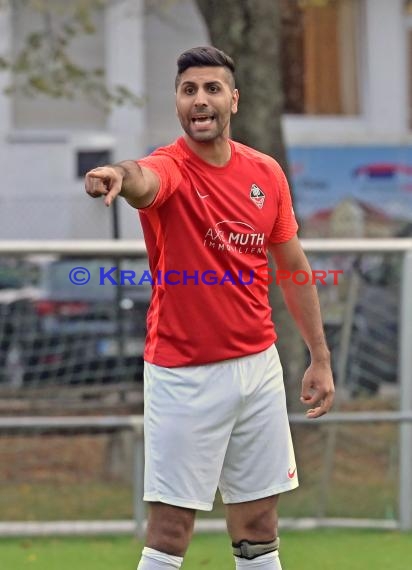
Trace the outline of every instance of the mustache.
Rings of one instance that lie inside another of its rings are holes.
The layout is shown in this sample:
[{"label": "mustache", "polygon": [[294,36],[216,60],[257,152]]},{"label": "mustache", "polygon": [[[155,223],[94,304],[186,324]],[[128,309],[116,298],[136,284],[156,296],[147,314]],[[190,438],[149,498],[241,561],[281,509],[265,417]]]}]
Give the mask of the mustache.
[{"label": "mustache", "polygon": [[211,113],[210,114],[214,113],[214,110],[206,105],[201,105],[203,106],[196,106],[193,110],[193,114]]}]

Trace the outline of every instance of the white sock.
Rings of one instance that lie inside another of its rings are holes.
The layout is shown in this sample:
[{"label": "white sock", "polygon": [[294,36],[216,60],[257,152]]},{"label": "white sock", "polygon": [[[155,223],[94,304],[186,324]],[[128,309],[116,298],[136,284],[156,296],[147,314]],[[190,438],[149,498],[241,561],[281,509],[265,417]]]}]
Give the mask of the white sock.
[{"label": "white sock", "polygon": [[136,570],[169,570],[180,569],[183,559],[182,557],[175,556],[163,553],[154,549],[144,547],[139,564]]},{"label": "white sock", "polygon": [[235,556],[236,568],[238,570],[282,570],[279,558],[279,554],[277,550],[276,551],[265,554],[257,557],[251,560]]}]

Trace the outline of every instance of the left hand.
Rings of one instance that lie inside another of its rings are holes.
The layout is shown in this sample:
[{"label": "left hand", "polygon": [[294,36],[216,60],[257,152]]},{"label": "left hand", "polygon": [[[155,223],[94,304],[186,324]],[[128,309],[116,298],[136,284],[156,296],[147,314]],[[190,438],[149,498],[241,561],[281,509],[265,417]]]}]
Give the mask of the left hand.
[{"label": "left hand", "polygon": [[331,408],[333,404],[335,390],[333,380],[331,367],[329,362],[312,362],[305,372],[302,382],[301,401],[304,405],[315,406],[308,410],[306,414],[309,419],[317,418],[327,413]]}]

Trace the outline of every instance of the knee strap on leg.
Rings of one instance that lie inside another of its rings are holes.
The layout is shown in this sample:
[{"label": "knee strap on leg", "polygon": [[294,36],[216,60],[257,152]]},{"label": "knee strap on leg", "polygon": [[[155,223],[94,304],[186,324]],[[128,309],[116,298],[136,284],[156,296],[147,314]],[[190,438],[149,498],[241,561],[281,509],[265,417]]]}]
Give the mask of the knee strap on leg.
[{"label": "knee strap on leg", "polygon": [[278,536],[275,540],[268,542],[251,542],[247,540],[242,540],[237,543],[232,543],[233,551],[234,556],[235,556],[251,560],[259,556],[273,552],[279,549],[280,540]]}]

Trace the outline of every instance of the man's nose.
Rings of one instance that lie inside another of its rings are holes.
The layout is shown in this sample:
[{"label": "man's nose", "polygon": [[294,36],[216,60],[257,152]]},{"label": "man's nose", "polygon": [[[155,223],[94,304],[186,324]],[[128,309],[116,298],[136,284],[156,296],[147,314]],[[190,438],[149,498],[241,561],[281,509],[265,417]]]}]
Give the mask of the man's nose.
[{"label": "man's nose", "polygon": [[196,107],[205,106],[207,106],[208,103],[206,93],[203,89],[199,89],[196,94],[195,100],[194,103]]}]

